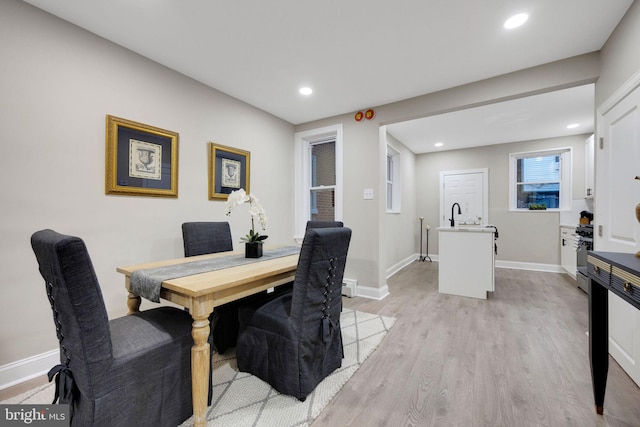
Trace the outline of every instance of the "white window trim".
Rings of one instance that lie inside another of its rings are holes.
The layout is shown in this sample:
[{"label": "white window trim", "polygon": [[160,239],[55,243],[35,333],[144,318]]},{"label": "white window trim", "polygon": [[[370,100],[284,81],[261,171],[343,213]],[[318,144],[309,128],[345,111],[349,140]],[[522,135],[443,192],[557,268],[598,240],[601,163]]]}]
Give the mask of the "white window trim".
[{"label": "white window trim", "polygon": [[[401,169],[401,161],[400,152],[390,144],[386,144],[386,149],[387,147],[386,154],[387,158],[391,157],[393,168],[393,174],[391,183],[392,189],[392,195],[391,208],[387,205],[388,193],[385,199],[386,213],[401,213],[401,196],[402,192]],[[385,169],[385,184],[389,182],[387,178],[388,171]],[[388,188],[388,185],[385,185],[385,192]]]},{"label": "white window trim", "polygon": [[[572,200],[572,169],[573,165],[572,158],[572,147],[565,147],[554,149],[515,153],[510,153],[509,158],[509,211],[514,212],[529,212],[542,213],[547,212],[570,211]],[[516,165],[517,159],[528,157],[543,156],[549,156],[555,154],[560,155],[561,171],[561,180],[559,208],[549,208],[545,210],[532,210],[521,208],[517,208],[516,201]]]},{"label": "white window trim", "polygon": [[295,213],[294,218],[295,222],[294,239],[301,242],[304,237],[307,222],[310,217],[310,186],[311,169],[309,152],[311,144],[324,139],[335,138],[336,172],[335,195],[335,221],[342,221],[343,217],[343,134],[342,125],[338,124],[296,133],[295,137],[294,160],[294,169]]}]

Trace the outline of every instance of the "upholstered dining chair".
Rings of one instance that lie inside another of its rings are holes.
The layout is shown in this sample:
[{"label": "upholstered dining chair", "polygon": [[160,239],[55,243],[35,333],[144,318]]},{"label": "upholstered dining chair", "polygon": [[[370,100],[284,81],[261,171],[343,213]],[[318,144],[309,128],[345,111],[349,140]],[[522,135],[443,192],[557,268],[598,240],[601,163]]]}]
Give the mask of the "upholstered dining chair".
[{"label": "upholstered dining chair", "polygon": [[[229,222],[186,222],[182,224],[183,241],[185,257],[224,252],[234,250]],[[210,318],[211,328],[214,347],[219,354],[225,353],[228,348],[235,347],[238,333],[238,302],[235,301],[216,307]]]},{"label": "upholstered dining chair", "polygon": [[192,379],[191,374],[192,320],[188,313],[173,307],[161,307],[109,320],[98,281],[87,248],[81,238],[59,234],[52,230],[41,230],[32,235],[31,244],[39,265],[53,313],[53,317],[60,348],[60,363],[49,372],[49,380],[56,379],[56,401],[70,404],[71,426],[176,426],[192,415]]},{"label": "upholstered dining chair", "polygon": [[[344,226],[343,222],[339,221],[329,221],[309,220],[306,224],[305,233],[310,229],[323,228],[340,227]],[[293,288],[293,282],[289,282],[278,287],[276,291],[280,293],[291,292]]]},{"label": "upholstered dining chair", "polygon": [[186,222],[182,224],[183,241],[185,257],[229,251],[233,251],[233,245],[229,222]]},{"label": "upholstered dining chair", "polygon": [[239,312],[240,328],[236,350],[239,371],[250,373],[264,380],[280,392],[304,400],[326,376],[341,366],[343,354],[342,339],[340,328],[341,294],[342,282],[351,235],[351,229],[344,227],[308,229],[302,246],[292,291],[278,296],[262,304],[249,303],[240,307]]}]

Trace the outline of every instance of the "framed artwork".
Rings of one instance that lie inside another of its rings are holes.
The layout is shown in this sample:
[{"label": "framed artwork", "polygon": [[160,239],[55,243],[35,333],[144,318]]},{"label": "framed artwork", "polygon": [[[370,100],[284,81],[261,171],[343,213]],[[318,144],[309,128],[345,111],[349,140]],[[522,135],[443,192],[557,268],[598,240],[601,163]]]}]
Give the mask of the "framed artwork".
[{"label": "framed artwork", "polygon": [[211,142],[209,145],[209,200],[226,200],[231,192],[243,188],[248,193],[250,193],[250,152],[217,144]]},{"label": "framed artwork", "polygon": [[178,194],[177,188],[178,180],[178,133],[116,117],[107,114],[106,123],[106,167],[105,194],[111,194],[132,195],[176,198]]}]

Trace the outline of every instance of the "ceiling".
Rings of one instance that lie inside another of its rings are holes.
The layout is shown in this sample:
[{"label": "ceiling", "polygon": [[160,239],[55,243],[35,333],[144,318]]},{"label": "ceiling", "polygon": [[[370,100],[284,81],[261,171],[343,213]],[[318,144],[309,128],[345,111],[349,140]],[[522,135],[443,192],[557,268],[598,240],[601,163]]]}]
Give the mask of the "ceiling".
[{"label": "ceiling", "polygon": [[[594,84],[567,89],[458,111],[404,122],[387,126],[387,132],[399,140],[416,154],[512,142],[516,142],[589,133],[594,132]],[[579,126],[570,129],[566,126],[575,124]],[[437,142],[442,143],[441,147],[434,146]]]},{"label": "ceiling", "polygon": [[[599,50],[634,0],[565,0],[561,1],[505,0],[466,1],[460,0],[405,0],[398,2],[383,0],[328,0],[317,2],[300,0],[240,1],[188,0],[23,0],[29,3],[194,79],[294,124],[298,124],[394,102],[558,60]],[[467,118],[471,110],[429,119],[444,123],[451,120],[482,125],[482,121],[496,124],[505,121],[513,126],[527,117],[539,128],[543,123],[539,110],[517,103],[519,114],[509,105],[502,109],[500,104],[484,107],[479,118]],[[433,138],[474,140],[480,134],[493,141],[512,138],[505,135],[491,136],[486,128],[466,135],[456,126],[456,133],[449,138],[431,133],[420,137],[429,142],[421,145],[415,136],[407,136],[407,144],[417,152],[429,152]],[[526,11],[530,17],[523,27],[506,31],[501,25],[510,15]],[[567,96],[585,96],[586,89],[562,91]],[[302,85],[312,87],[313,95],[305,96],[297,92]],[[410,135],[410,131],[394,124],[394,133]],[[553,105],[542,96],[540,104],[548,108]],[[558,118],[567,109],[558,109],[552,118]]]}]

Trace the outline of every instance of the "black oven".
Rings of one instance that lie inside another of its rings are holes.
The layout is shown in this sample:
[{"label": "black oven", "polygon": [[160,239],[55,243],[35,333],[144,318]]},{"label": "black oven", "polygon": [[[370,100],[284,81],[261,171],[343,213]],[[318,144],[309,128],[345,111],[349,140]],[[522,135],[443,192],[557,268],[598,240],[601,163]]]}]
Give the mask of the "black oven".
[{"label": "black oven", "polygon": [[593,224],[580,224],[576,229],[576,235],[578,236],[577,251],[577,270],[576,277],[579,288],[588,293],[587,255],[587,252],[593,250]]}]

